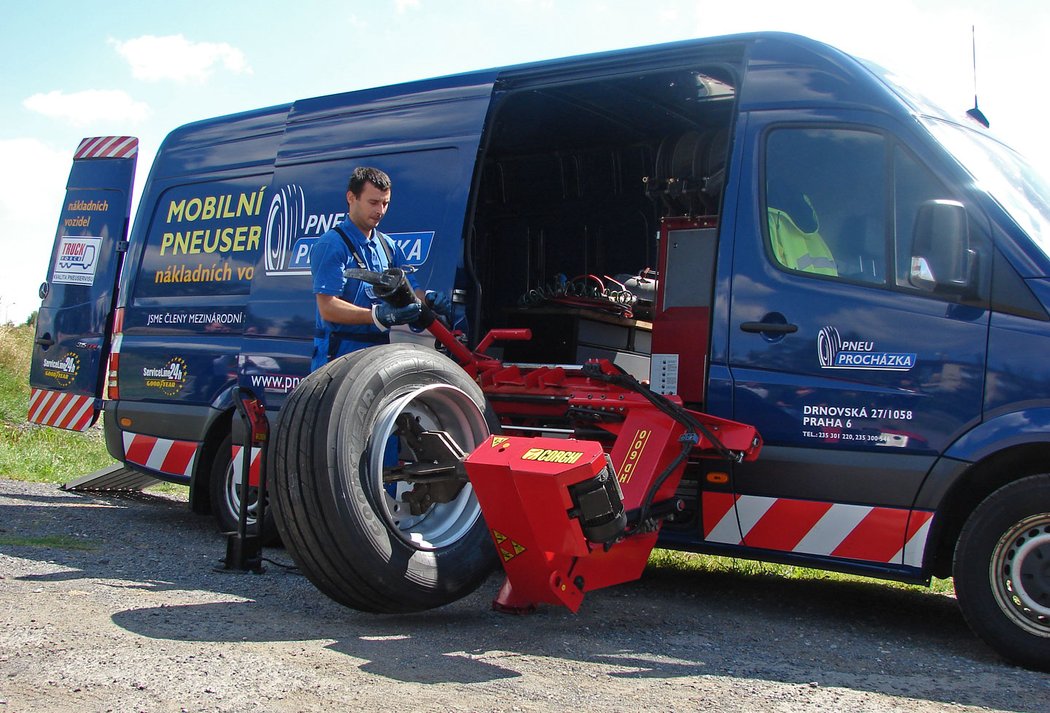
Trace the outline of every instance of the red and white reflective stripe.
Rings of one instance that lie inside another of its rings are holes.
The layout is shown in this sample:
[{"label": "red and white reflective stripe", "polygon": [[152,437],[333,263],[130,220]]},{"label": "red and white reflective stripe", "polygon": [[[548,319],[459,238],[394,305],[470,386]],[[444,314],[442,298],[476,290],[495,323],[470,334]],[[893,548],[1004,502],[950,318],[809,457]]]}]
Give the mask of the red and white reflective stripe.
[{"label": "red and white reflective stripe", "polygon": [[757,548],[875,562],[921,566],[933,513],[926,511],[754,496],[736,496],[726,493],[703,493],[704,540]]},{"label": "red and white reflective stripe", "polygon": [[[249,485],[258,487],[260,475],[260,457],[263,449],[256,447],[252,447],[249,471]],[[233,444],[231,456],[233,465],[235,482],[240,483],[242,478],[243,469],[242,446],[237,444]]]},{"label": "red and white reflective stripe", "polygon": [[77,431],[85,431],[94,423],[96,414],[95,397],[33,388],[31,392],[28,411],[28,420],[33,423]]},{"label": "red and white reflective stripe", "polygon": [[125,461],[167,474],[187,477],[191,476],[196,455],[200,446],[198,442],[179,441],[132,433],[124,431],[123,436]]},{"label": "red and white reflective stripe", "polygon": [[74,160],[104,158],[131,158],[137,154],[138,142],[137,137],[121,136],[108,136],[106,137],[94,137],[82,139],[74,156]]}]

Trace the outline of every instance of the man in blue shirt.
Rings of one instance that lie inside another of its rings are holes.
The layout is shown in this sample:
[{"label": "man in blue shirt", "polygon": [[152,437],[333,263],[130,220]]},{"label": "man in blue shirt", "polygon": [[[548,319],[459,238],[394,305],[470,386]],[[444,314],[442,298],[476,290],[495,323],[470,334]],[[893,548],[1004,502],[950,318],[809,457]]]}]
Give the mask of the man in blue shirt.
[{"label": "man in blue shirt", "polygon": [[[313,358],[311,368],[315,370],[334,358],[358,349],[390,341],[388,331],[392,325],[412,323],[420,316],[421,306],[418,302],[398,309],[376,299],[371,285],[343,276],[347,268],[360,268],[381,272],[389,267],[403,268],[407,262],[403,252],[390,237],[378,231],[377,227],[388,209],[391,195],[391,179],[380,169],[361,167],[354,170],[349,181],[346,196],[348,206],[347,219],[322,236],[311,249],[311,269],[317,308]],[[444,313],[449,307],[445,294],[429,291],[423,294],[409,274],[413,289],[438,313]]]}]

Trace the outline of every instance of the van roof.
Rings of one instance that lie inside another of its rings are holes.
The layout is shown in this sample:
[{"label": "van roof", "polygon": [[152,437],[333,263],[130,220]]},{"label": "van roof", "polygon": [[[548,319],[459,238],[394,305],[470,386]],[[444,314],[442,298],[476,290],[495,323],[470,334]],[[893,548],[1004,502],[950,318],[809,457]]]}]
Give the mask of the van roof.
[{"label": "van roof", "polygon": [[570,84],[604,77],[608,78],[697,65],[725,67],[727,72],[736,72],[738,108],[743,111],[770,106],[879,106],[894,113],[916,113],[916,105],[889,86],[884,79],[863,62],[824,43],[798,35],[780,32],[758,32],[688,40],[558,58],[302,99],[290,103],[202,120],[181,126],[170,133],[161,151],[177,165],[179,150],[193,151],[207,146],[215,165],[234,167],[272,161],[285,125],[335,115],[345,115],[439,99],[444,94],[450,96],[472,91],[514,92],[541,85]]}]

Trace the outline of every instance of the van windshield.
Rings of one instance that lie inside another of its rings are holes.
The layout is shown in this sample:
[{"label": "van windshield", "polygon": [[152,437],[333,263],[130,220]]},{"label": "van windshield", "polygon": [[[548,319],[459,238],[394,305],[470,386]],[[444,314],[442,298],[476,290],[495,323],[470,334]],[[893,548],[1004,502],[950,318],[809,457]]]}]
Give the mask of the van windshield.
[{"label": "van windshield", "polygon": [[1050,188],[1045,179],[1016,152],[986,135],[955,123],[927,116],[923,119],[931,132],[974,177],[978,186],[992,196],[1045,253],[1050,258]]},{"label": "van windshield", "polygon": [[896,93],[913,106],[923,122],[934,136],[963,166],[974,178],[977,186],[987,192],[1030,237],[1035,244],[1050,258],[1050,184],[1019,154],[986,134],[957,122],[955,116],[917,90],[912,82],[869,61],[861,61]]}]

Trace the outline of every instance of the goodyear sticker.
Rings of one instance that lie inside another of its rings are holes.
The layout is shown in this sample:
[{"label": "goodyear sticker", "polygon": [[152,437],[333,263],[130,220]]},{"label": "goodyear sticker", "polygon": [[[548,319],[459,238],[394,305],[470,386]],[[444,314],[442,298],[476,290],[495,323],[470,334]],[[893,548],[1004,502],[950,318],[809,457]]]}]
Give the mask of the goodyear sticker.
[{"label": "goodyear sticker", "polygon": [[493,528],[492,533],[498,550],[504,562],[507,562],[526,551],[526,548]]},{"label": "goodyear sticker", "polygon": [[536,448],[531,448],[521,456],[521,460],[551,463],[555,463],[576,464],[583,456],[584,452]]},{"label": "goodyear sticker", "polygon": [[44,358],[43,363],[43,373],[44,377],[53,379],[61,386],[67,386],[75,379],[80,367],[80,359],[78,355],[72,352],[68,352],[65,356],[60,359],[52,359]]},{"label": "goodyear sticker", "polygon": [[159,389],[164,395],[174,396],[182,389],[186,382],[188,375],[188,368],[185,360],[181,357],[176,356],[171,358],[165,366],[157,368],[144,367],[142,371],[146,387]]}]

